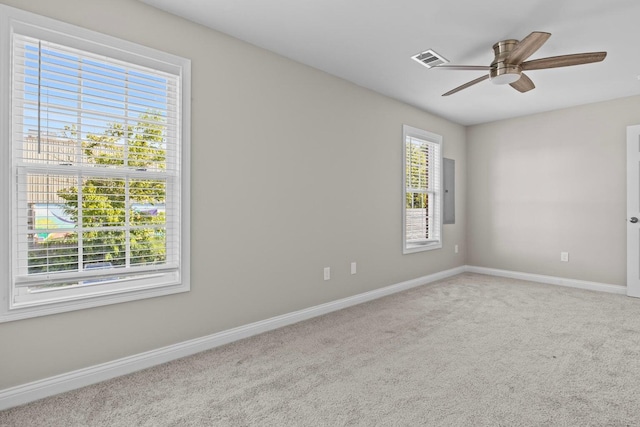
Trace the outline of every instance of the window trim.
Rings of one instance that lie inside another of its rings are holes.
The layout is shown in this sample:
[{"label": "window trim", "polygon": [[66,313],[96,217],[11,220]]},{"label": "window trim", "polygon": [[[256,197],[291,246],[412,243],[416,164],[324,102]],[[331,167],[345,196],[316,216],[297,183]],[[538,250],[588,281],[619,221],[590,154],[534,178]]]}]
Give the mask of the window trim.
[{"label": "window trim", "polygon": [[[443,136],[407,125],[403,125],[402,151],[402,244],[403,254],[408,254],[442,248],[443,203],[442,202],[443,180],[442,166],[443,164]],[[431,239],[416,243],[407,241],[407,210],[406,206],[407,188],[406,182],[407,176],[406,164],[407,146],[407,138],[410,137],[440,146],[437,158],[438,165],[434,167],[440,170],[436,177],[438,187],[427,193],[433,193],[436,199],[435,208],[438,212],[436,225],[438,237],[437,239]]]},{"label": "window trim", "polygon": [[[189,291],[190,287],[190,135],[191,64],[190,60],[131,42],[4,5],[0,5],[0,89],[0,162],[5,162],[0,169],[0,230],[7,230],[10,237],[0,241],[0,323],[10,321],[160,296]],[[181,84],[178,90],[179,127],[177,131],[180,143],[179,212],[180,218],[179,227],[176,231],[180,234],[177,281],[170,283],[154,283],[153,274],[135,286],[109,291],[100,285],[89,287],[62,300],[55,298],[40,302],[32,302],[26,305],[15,302],[17,288],[13,282],[14,271],[15,243],[12,228],[14,212],[14,194],[11,162],[12,158],[12,34],[15,29],[26,29],[31,33],[45,34],[52,41],[62,44],[71,42],[73,47],[117,58],[124,61],[179,75]]]}]

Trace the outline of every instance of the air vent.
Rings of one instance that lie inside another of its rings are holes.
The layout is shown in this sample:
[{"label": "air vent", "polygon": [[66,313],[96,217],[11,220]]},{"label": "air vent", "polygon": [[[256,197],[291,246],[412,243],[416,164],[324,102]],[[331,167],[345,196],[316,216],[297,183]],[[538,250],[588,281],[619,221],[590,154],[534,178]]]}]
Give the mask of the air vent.
[{"label": "air vent", "polygon": [[449,61],[431,49],[410,57],[414,60],[427,67],[428,68],[432,68],[449,62]]}]

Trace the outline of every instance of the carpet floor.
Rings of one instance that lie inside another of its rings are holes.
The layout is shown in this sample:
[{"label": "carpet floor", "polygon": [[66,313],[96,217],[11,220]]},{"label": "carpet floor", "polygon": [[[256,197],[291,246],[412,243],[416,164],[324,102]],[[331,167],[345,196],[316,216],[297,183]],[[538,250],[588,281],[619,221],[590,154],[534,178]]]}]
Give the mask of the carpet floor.
[{"label": "carpet floor", "polygon": [[319,317],[139,372],[0,412],[0,426],[451,426],[621,426],[640,425],[640,299],[475,274],[464,274]]}]

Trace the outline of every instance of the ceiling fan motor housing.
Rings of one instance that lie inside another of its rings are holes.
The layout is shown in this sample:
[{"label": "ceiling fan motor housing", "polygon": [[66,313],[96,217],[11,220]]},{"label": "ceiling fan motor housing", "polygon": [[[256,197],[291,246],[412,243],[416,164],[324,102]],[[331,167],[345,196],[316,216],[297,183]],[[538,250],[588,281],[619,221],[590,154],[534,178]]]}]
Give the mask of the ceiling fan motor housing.
[{"label": "ceiling fan motor housing", "polygon": [[510,84],[520,79],[522,70],[521,66],[518,64],[509,64],[505,62],[511,52],[519,42],[513,39],[496,42],[493,46],[495,57],[493,61],[490,65],[490,78],[492,83],[501,85],[504,84]]}]

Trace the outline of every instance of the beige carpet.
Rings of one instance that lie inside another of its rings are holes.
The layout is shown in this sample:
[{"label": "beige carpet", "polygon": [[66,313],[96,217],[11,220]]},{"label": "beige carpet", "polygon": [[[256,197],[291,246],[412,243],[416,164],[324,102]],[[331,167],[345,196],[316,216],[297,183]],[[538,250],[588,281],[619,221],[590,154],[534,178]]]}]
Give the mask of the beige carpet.
[{"label": "beige carpet", "polygon": [[0,426],[361,426],[590,426],[640,425],[640,299],[472,274],[465,274],[291,326],[144,371],[9,410],[0,413]]}]

